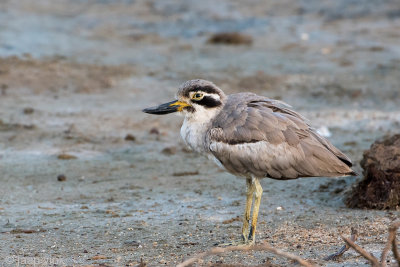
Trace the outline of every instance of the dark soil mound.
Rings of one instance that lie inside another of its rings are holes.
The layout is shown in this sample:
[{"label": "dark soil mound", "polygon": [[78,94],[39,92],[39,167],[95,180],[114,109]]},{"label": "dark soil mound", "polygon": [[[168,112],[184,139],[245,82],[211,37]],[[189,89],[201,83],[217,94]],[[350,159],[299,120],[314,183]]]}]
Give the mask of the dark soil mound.
[{"label": "dark soil mound", "polygon": [[252,44],[252,40],[253,41],[251,36],[236,32],[223,32],[221,33],[216,33],[214,34],[208,39],[208,43],[213,44],[238,45],[248,45]]},{"label": "dark soil mound", "polygon": [[400,134],[398,134],[375,142],[368,151],[365,151],[361,164],[364,170],[364,179],[360,181],[358,185],[354,187],[350,195],[346,201],[346,205],[351,208],[362,208],[385,209],[400,209]]}]

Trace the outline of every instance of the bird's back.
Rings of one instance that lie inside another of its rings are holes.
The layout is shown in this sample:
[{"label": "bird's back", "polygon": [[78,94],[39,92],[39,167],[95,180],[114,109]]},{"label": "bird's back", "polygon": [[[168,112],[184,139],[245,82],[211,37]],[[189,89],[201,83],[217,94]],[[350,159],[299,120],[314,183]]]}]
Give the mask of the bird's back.
[{"label": "bird's back", "polygon": [[351,175],[356,175],[351,168],[352,164],[349,158],[336,148],[327,140],[316,132],[308,123],[305,118],[293,110],[286,103],[249,93],[240,93],[228,96],[224,107],[214,120],[211,128],[207,134],[206,141],[210,151],[222,164],[229,171],[240,176],[268,177],[276,179],[292,179],[300,177],[326,176],[331,177]]}]

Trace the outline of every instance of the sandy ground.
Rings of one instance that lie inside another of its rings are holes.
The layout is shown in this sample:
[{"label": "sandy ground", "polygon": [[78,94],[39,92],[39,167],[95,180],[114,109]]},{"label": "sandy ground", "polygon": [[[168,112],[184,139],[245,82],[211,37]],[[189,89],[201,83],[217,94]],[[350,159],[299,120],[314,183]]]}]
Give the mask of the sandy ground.
[{"label": "sandy ground", "polygon": [[[286,101],[311,120],[314,128],[327,127],[331,134],[330,140],[352,158],[357,172],[362,173],[358,163],[364,152],[376,138],[400,131],[400,5],[398,1],[276,1],[272,3],[261,1],[199,1],[89,0],[85,1],[10,0],[0,2],[0,226],[0,266],[83,265],[135,266],[142,260],[150,266],[173,266],[219,243],[239,239],[245,194],[245,182],[219,169],[211,162],[187,150],[180,139],[179,130],[182,118],[174,115],[159,117],[142,114],[142,108],[172,100],[179,84],[188,79],[201,78],[212,80],[227,93],[249,91]],[[337,178],[311,178],[288,181],[262,180],[264,189],[257,234],[258,242],[266,241],[278,248],[301,256],[323,266],[367,266],[366,260],[350,250],[338,261],[326,262],[321,259],[343,246],[340,235],[350,236],[350,227],[356,227],[360,234],[358,244],[379,257],[386,239],[388,224],[400,216],[399,211],[352,210],[345,207],[343,200],[353,184],[361,177]],[[206,257],[200,265],[234,264],[287,266],[291,263],[268,252],[232,252],[222,255]],[[235,46],[207,44],[207,39],[215,32],[240,31],[252,37],[253,44]],[[58,181],[59,175],[65,175],[65,181]]]}]

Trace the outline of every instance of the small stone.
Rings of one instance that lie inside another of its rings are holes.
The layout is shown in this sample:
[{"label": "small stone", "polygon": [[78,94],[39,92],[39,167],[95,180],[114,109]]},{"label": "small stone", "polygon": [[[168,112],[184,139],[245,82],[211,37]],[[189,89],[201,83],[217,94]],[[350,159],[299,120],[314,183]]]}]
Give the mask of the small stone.
[{"label": "small stone", "polygon": [[57,176],[57,180],[60,182],[62,182],[66,181],[67,178],[66,177],[64,174],[61,174]]},{"label": "small stone", "polygon": [[310,37],[308,33],[302,33],[300,37],[302,39],[300,40],[307,41],[308,41]]},{"label": "small stone", "polygon": [[326,55],[333,53],[332,52],[331,48],[330,48],[325,47],[321,49],[321,54]]},{"label": "small stone", "polygon": [[155,127],[153,127],[150,131],[149,133],[152,134],[159,135],[160,134],[159,130]]},{"label": "small stone", "polygon": [[124,139],[127,141],[135,141],[136,139],[136,137],[135,136],[131,134],[127,134]]},{"label": "small stone", "polygon": [[57,157],[58,159],[65,160],[77,159],[77,157],[73,155],[69,154],[59,154]]},{"label": "small stone", "polygon": [[176,154],[177,150],[177,148],[175,147],[167,147],[165,148],[161,151],[161,152],[166,155],[172,155]]},{"label": "small stone", "polygon": [[23,109],[23,113],[26,114],[30,114],[34,113],[34,109],[30,107],[27,107]]},{"label": "small stone", "polygon": [[97,260],[106,259],[108,258],[104,255],[98,255],[94,256],[91,258],[93,260]]},{"label": "small stone", "polygon": [[222,32],[220,33],[216,33],[211,36],[208,40],[207,42],[211,44],[216,44],[235,45],[248,45],[252,44],[253,40],[251,36],[237,32]]},{"label": "small stone", "polygon": [[317,133],[324,137],[328,137],[327,138],[332,136],[332,134],[328,127],[326,126],[322,126],[317,129]]},{"label": "small stone", "polygon": [[136,247],[140,245],[140,242],[139,242],[135,240],[128,240],[130,241],[125,241],[124,244],[130,246],[136,246]]}]

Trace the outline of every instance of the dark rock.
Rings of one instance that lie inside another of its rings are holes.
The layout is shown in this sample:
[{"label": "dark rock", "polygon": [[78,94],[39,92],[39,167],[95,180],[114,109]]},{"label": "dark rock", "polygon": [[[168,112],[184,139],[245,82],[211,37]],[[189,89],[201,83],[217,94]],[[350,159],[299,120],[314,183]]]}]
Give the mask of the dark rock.
[{"label": "dark rock", "polygon": [[23,113],[26,114],[33,114],[34,113],[34,109],[30,107],[27,107],[23,109]]},{"label": "dark rock", "polygon": [[197,171],[188,171],[186,172],[178,172],[171,174],[174,176],[178,176],[176,177],[183,176],[188,176],[197,175],[200,173]]},{"label": "dark rock", "polygon": [[155,127],[154,127],[148,132],[151,134],[159,135],[160,134],[159,130]]},{"label": "dark rock", "polygon": [[0,118],[0,131],[10,131],[24,129],[28,130],[32,130],[36,128],[36,126],[32,124],[27,124],[11,123],[3,122]]},{"label": "dark rock", "polygon": [[125,140],[128,141],[135,141],[136,139],[136,137],[135,136],[131,134],[127,134],[125,137]]},{"label": "dark rock", "polygon": [[61,182],[66,181],[66,176],[62,174],[61,174],[57,176],[57,180]]},{"label": "dark rock", "polygon": [[177,153],[177,148],[173,146],[172,147],[168,147],[164,148],[161,152],[162,153],[165,155],[173,155]]},{"label": "dark rock", "polygon": [[393,209],[399,209],[400,205],[400,134],[399,134],[376,141],[371,147],[370,150],[365,151],[362,161],[360,162],[363,169],[364,178],[355,186],[346,201],[346,205],[351,208]]},{"label": "dark rock", "polygon": [[246,45],[250,45],[253,41],[251,36],[236,32],[223,32],[221,33],[216,33],[211,36],[208,40],[207,42],[211,44],[216,44],[235,45],[240,45],[244,44]]}]

